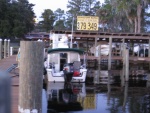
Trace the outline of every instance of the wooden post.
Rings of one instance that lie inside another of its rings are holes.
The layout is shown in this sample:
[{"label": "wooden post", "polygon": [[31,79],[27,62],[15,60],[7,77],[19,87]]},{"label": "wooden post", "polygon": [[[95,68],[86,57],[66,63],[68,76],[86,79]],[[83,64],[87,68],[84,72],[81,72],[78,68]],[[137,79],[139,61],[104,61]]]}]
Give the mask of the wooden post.
[{"label": "wooden post", "polygon": [[112,47],[112,37],[110,37],[109,40],[109,50],[108,63],[108,70],[111,70],[111,59]]},{"label": "wooden post", "polygon": [[143,57],[145,57],[145,45],[143,44],[144,53]]},{"label": "wooden post", "polygon": [[125,81],[128,81],[129,79],[129,50],[127,48],[125,51]]},{"label": "wooden post", "polygon": [[7,53],[7,39],[5,39],[4,42],[4,58],[6,58],[6,53],[7,55],[6,51]]},{"label": "wooden post", "polygon": [[123,57],[125,46],[125,39],[123,37],[122,42],[122,55]]},{"label": "wooden post", "polygon": [[18,109],[19,113],[31,113],[29,112],[38,113],[42,113],[42,94],[43,76],[43,66],[44,61],[43,54],[44,46],[43,42],[31,41],[21,41],[20,56],[20,61],[19,86],[19,104]]},{"label": "wooden post", "polygon": [[2,58],[2,39],[0,39],[0,61]]},{"label": "wooden post", "polygon": [[13,47],[10,47],[10,56],[14,55],[13,54]]},{"label": "wooden post", "polygon": [[134,42],[132,46],[132,52],[133,50],[132,56],[134,56]]},{"label": "wooden post", "polygon": [[111,104],[110,103],[110,94],[111,90],[110,79],[111,72],[112,71],[108,70],[108,77],[107,90],[108,90],[107,93],[107,105]]},{"label": "wooden post", "polygon": [[148,45],[149,43],[148,52],[148,56],[150,59],[150,40],[149,38],[149,42]]},{"label": "wooden post", "polygon": [[98,81],[97,81],[99,85],[100,80],[99,82],[100,78],[100,76],[101,72],[100,74],[101,68],[101,45],[99,45],[98,56],[99,56],[98,61]]},{"label": "wooden post", "polygon": [[125,110],[126,102],[127,102],[128,92],[128,83],[126,81],[124,89],[124,97],[123,106],[123,110]]},{"label": "wooden post", "polygon": [[96,58],[96,54],[97,50],[96,52],[97,41],[97,37],[95,37],[95,55],[94,55]]},{"label": "wooden post", "polygon": [[[149,59],[150,57],[150,38],[149,40],[149,45],[148,54]],[[149,63],[149,71],[150,69],[150,61]]]},{"label": "wooden post", "polygon": [[10,39],[8,39],[7,49],[8,57],[10,56]]},{"label": "wooden post", "polygon": [[140,52],[139,54],[140,50],[140,43],[139,45],[138,53],[137,57],[140,57]]}]

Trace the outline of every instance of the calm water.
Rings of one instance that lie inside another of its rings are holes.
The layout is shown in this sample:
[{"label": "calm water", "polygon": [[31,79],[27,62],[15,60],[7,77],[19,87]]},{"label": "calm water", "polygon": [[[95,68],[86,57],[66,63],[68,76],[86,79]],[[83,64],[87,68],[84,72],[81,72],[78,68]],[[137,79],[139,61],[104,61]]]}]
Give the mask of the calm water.
[{"label": "calm water", "polygon": [[[47,84],[46,93],[47,106],[48,112],[46,113],[150,113],[150,82],[147,81],[147,76],[144,71],[138,70],[134,72],[130,72],[130,79],[128,83],[123,82],[124,78],[120,75],[122,75],[122,70],[116,70],[111,72],[109,77],[108,72],[109,71],[102,70],[101,73],[99,71],[95,70],[90,70],[89,68],[88,74],[87,83],[67,83],[69,84],[61,83],[49,83]],[[96,78],[100,77],[100,79]]]}]

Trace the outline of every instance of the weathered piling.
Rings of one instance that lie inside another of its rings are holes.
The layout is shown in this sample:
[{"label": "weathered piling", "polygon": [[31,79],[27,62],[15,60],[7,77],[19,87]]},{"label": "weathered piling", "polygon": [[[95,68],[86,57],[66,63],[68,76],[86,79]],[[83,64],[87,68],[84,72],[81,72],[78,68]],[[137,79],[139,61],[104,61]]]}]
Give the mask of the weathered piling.
[{"label": "weathered piling", "polygon": [[44,63],[43,56],[44,44],[43,42],[31,41],[21,41],[20,56],[20,70],[19,75],[20,73],[19,80],[19,104],[18,109],[19,113],[31,113],[29,112],[37,113],[41,113],[42,111],[42,91],[43,67]]},{"label": "weathered piling", "polygon": [[7,39],[4,39],[4,58],[6,58],[7,54]]},{"label": "weathered piling", "polygon": [[2,39],[0,39],[0,61],[2,58]]},{"label": "weathered piling", "polygon": [[129,50],[127,48],[125,51],[125,81],[128,81],[129,79]]},{"label": "weathered piling", "polygon": [[97,37],[95,37],[95,52],[94,50],[95,54],[94,56],[96,57],[96,54],[97,50],[96,52],[97,41]]},{"label": "weathered piling", "polygon": [[124,98],[123,105],[123,109],[124,111],[126,106],[128,95],[128,83],[126,81],[124,89]]},{"label": "weathered piling", "polygon": [[108,70],[111,70],[111,58],[112,54],[111,56],[112,52],[112,37],[110,37],[109,40],[109,50],[108,63]]},{"label": "weathered piling", "polygon": [[98,78],[97,83],[99,84],[100,81],[98,80],[100,80],[100,76],[101,72],[100,73],[101,69],[101,45],[99,45],[98,52],[98,58],[99,56],[98,61]]},{"label": "weathered piling", "polygon": [[13,47],[10,47],[10,56],[14,55],[13,54]]},{"label": "weathered piling", "polygon": [[7,46],[7,52],[8,54],[7,55],[9,58],[10,54],[10,39],[6,40],[8,41]]}]

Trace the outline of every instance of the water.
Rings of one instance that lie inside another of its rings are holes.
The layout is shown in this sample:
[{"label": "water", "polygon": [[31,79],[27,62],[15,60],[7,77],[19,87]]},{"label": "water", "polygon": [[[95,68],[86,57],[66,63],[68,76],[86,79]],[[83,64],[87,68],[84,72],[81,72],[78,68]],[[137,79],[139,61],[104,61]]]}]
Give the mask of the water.
[{"label": "water", "polygon": [[[145,71],[133,73],[134,72],[130,73],[129,82],[127,83],[126,84],[123,80],[122,74],[122,70],[118,70],[112,71],[109,76],[109,72],[107,70],[97,71],[99,70],[91,70],[89,69],[87,81],[86,83],[48,83],[47,86],[46,90],[47,106],[48,112],[46,113],[150,113],[150,82],[147,81],[147,75],[145,75]],[[96,78],[100,77],[100,79]]]}]

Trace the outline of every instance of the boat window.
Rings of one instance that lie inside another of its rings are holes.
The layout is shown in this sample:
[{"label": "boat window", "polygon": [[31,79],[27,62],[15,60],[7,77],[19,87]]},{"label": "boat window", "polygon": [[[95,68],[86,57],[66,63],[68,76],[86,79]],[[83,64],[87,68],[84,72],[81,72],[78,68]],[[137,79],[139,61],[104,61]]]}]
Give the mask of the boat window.
[{"label": "boat window", "polygon": [[56,64],[58,64],[58,59],[59,55],[58,57],[59,54],[54,53],[56,54],[51,54],[50,56],[50,60],[51,64],[53,62]]},{"label": "boat window", "polygon": [[70,53],[70,62],[78,61],[78,53]]}]

